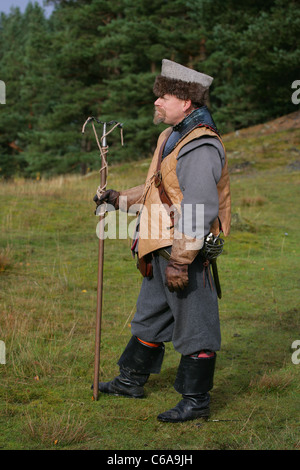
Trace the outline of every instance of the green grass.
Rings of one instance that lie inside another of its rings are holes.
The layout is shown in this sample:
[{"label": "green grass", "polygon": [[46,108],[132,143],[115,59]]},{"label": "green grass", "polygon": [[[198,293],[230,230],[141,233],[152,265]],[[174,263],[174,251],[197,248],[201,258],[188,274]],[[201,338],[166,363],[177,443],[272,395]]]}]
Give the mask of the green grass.
[{"label": "green grass", "polygon": [[[6,364],[0,364],[0,449],[192,450],[203,449],[299,449],[299,379],[300,365],[292,363],[292,343],[299,338],[299,214],[299,171],[292,171],[290,147],[300,146],[298,130],[253,139],[234,137],[227,141],[231,179],[233,210],[232,234],[226,241],[225,251],[218,263],[223,293],[220,308],[222,335],[222,349],[218,354],[214,388],[212,392],[211,420],[174,424],[160,424],[155,416],[178,403],[180,398],[173,387],[179,356],[170,344],[166,344],[166,354],[161,374],[151,376],[146,388],[146,399],[134,400],[100,395],[97,402],[93,401],[91,387],[93,380],[98,244],[93,197],[99,182],[97,173],[86,177],[59,177],[52,180],[1,182],[0,187],[1,208],[0,269],[1,302],[0,339],[6,344]],[[141,280],[130,253],[130,240],[105,240],[104,284],[100,379],[109,380],[119,372],[116,363],[130,337],[130,325]],[[140,184],[145,177],[149,160],[109,168],[109,187],[120,189]],[[264,147],[270,149],[268,156],[258,150]],[[248,161],[255,161],[255,165],[241,165]],[[275,141],[277,154],[272,156]]]}]

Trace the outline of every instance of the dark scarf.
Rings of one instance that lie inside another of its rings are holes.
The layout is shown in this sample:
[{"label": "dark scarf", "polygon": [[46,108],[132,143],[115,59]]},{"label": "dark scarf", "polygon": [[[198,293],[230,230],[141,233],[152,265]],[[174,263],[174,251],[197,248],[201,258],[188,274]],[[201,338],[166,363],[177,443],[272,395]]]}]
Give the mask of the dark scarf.
[{"label": "dark scarf", "polygon": [[179,123],[177,125],[173,126],[173,130],[165,146],[163,153],[162,158],[165,158],[175,147],[179,141],[186,136],[189,132],[195,128],[199,127],[204,126],[209,128],[218,134],[217,128],[209,111],[208,110],[207,106],[202,106],[204,107],[197,108]]}]

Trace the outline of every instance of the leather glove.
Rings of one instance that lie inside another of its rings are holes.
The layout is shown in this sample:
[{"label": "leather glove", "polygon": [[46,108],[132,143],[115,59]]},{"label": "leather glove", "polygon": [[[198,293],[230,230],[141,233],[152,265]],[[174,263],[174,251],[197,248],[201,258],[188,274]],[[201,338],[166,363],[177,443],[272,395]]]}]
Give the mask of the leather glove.
[{"label": "leather glove", "polygon": [[165,271],[166,282],[166,286],[167,286],[170,292],[177,292],[184,289],[188,284],[189,280],[188,275],[188,264],[182,265],[175,261],[170,259]]},{"label": "leather glove", "polygon": [[100,204],[106,203],[111,205],[115,207],[116,210],[120,209],[119,208],[119,199],[120,193],[117,191],[110,189],[106,191],[99,198],[97,194],[95,195],[93,199],[97,206],[102,205]]},{"label": "leather glove", "polygon": [[195,259],[203,245],[203,239],[196,239],[179,232],[175,229],[174,234],[174,238],[172,247],[171,256],[165,271],[165,284],[171,292],[183,290],[187,286],[189,281],[188,274],[188,267]]}]

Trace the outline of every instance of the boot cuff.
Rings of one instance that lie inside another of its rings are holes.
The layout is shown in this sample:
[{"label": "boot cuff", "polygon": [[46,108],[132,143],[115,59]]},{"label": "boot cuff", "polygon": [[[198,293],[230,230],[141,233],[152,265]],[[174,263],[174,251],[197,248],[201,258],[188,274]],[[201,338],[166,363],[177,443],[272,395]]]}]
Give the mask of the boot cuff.
[{"label": "boot cuff", "polygon": [[213,387],[213,381],[216,358],[216,353],[214,356],[205,358],[196,358],[189,356],[182,356],[178,369],[174,387],[178,393],[189,395],[208,393]]},{"label": "boot cuff", "polygon": [[121,367],[129,370],[136,373],[141,374],[159,373],[161,369],[165,349],[163,343],[161,346],[153,348],[147,346],[138,341],[136,337],[133,335],[128,344],[118,362],[118,365]]}]

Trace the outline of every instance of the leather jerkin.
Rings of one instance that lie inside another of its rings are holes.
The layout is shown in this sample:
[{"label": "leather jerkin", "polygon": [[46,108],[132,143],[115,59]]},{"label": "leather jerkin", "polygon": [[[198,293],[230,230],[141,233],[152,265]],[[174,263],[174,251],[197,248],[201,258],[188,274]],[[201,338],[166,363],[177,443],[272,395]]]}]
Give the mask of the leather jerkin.
[{"label": "leather jerkin", "polygon": [[[161,146],[159,153],[156,171],[154,182],[155,186],[159,189],[159,195],[162,203],[167,205],[168,207],[172,206],[172,202],[168,196],[164,188],[161,175],[161,170],[160,172],[163,151],[169,136],[168,134]],[[153,278],[153,270],[151,261],[152,259],[152,253],[150,253],[138,259],[137,266],[143,277]],[[174,212],[170,211],[169,215],[171,219],[172,225],[174,225]]]}]

